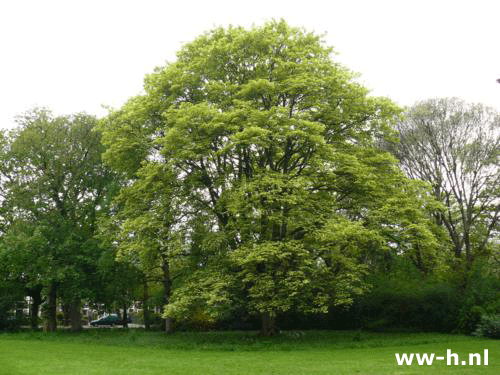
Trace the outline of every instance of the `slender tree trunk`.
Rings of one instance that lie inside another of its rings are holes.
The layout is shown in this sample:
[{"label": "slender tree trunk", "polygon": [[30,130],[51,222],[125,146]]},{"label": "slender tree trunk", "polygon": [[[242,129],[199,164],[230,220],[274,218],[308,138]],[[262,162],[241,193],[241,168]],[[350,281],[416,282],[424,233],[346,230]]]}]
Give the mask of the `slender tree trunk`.
[{"label": "slender tree trunk", "polygon": [[263,336],[272,336],[276,335],[277,332],[276,327],[276,317],[267,312],[261,314],[262,328],[261,332]]},{"label": "slender tree trunk", "polygon": [[64,302],[62,305],[62,311],[63,315],[62,322],[62,326],[66,327],[66,326],[70,325],[71,319],[70,315],[71,305],[70,307],[71,304],[65,301]]},{"label": "slender tree trunk", "polygon": [[[169,264],[167,259],[163,259],[162,267],[163,275],[163,299],[164,305],[168,305],[170,299],[171,289],[171,281],[169,269]],[[173,318],[167,317],[169,318],[164,319],[164,331],[167,333],[172,333],[174,330],[174,324]]]},{"label": "slender tree trunk", "polygon": [[47,313],[46,320],[44,326],[44,331],[49,332],[53,332],[57,330],[57,322],[56,318],[57,306],[57,286],[55,282],[51,282],[48,287],[47,306]]},{"label": "slender tree trunk", "polygon": [[40,308],[40,306],[43,300],[41,294],[42,290],[42,286],[38,286],[31,289],[29,294],[32,298],[32,303],[30,313],[30,321],[31,329],[34,330],[38,330],[38,316]]},{"label": "slender tree trunk", "polygon": [[38,330],[38,317],[40,305],[40,303],[34,299],[33,298],[33,302],[31,306],[30,317],[30,325],[32,330]]},{"label": "slender tree trunk", "polygon": [[128,328],[128,317],[127,310],[127,306],[124,302],[123,307],[123,313],[122,317],[123,321],[122,323],[123,328]]},{"label": "slender tree trunk", "polygon": [[165,331],[168,335],[169,334],[174,332],[174,319],[170,317],[169,317],[165,319]]},{"label": "slender tree trunk", "polygon": [[69,315],[71,326],[71,330],[72,332],[76,332],[82,330],[81,304],[81,300],[74,300],[69,306]]},{"label": "slender tree trunk", "polygon": [[146,279],[144,282],[144,287],[143,308],[143,316],[145,325],[145,329],[148,330],[150,329],[150,313],[148,304],[149,296],[149,291],[147,281]]},{"label": "slender tree trunk", "polygon": [[464,239],[465,251],[466,267],[467,271],[471,270],[472,269],[472,265],[474,262],[474,255],[472,251],[471,241],[470,240],[469,234],[469,230],[467,227],[464,231]]}]

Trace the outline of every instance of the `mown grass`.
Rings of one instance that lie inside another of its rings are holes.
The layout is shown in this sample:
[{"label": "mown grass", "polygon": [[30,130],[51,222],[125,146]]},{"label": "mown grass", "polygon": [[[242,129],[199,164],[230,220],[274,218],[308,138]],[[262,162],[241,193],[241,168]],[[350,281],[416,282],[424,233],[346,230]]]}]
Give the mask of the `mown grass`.
[{"label": "mown grass", "polygon": [[[26,332],[0,335],[0,375],[99,374],[299,374],[469,374],[477,373],[500,374],[500,342],[465,336],[433,334],[413,334],[350,332],[325,332],[321,331],[289,332],[270,338],[262,337],[253,332],[229,332],[179,333],[169,336],[156,332],[110,330],[100,329],[74,334],[63,332],[52,334]],[[468,353],[483,353],[483,349],[489,349],[489,366],[447,366],[445,361],[438,361],[430,366],[397,366],[395,353],[434,353],[445,356],[448,348],[466,360]]]}]

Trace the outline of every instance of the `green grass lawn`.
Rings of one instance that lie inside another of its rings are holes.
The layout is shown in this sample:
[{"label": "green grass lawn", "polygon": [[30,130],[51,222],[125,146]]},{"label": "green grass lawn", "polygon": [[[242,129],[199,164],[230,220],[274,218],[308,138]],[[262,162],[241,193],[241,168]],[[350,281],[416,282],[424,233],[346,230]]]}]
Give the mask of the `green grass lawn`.
[{"label": "green grass lawn", "polygon": [[[500,341],[463,336],[432,334],[402,334],[310,331],[298,333],[287,333],[271,338],[260,337],[254,333],[242,332],[179,333],[166,337],[162,333],[154,332],[110,330],[90,330],[77,334],[60,332],[55,334],[31,333],[0,334],[0,375],[97,374],[115,375],[120,374],[327,374],[468,374],[476,373],[500,374]],[[475,366],[465,365],[447,366],[445,361],[436,361],[431,366],[418,364],[397,366],[395,353],[434,353],[438,356],[446,356],[447,348],[468,361],[468,353],[483,353],[484,349],[489,349],[489,366]]]}]

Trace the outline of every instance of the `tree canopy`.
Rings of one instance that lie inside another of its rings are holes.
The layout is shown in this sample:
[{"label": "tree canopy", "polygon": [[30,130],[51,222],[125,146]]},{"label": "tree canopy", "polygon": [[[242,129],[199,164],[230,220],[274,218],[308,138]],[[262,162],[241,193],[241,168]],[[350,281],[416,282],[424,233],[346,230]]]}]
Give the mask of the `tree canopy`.
[{"label": "tree canopy", "polygon": [[[24,281],[27,288],[37,290],[39,295],[43,286],[47,295],[48,317],[47,329],[52,332],[56,327],[56,298],[58,289],[67,302],[74,303],[78,311],[81,298],[87,294],[92,282],[98,256],[98,243],[93,235],[97,226],[97,214],[104,209],[113,180],[113,173],[101,163],[102,146],[99,133],[95,131],[96,118],[85,114],[70,116],[55,116],[47,109],[37,108],[18,118],[19,127],[4,135],[5,143],[2,152],[1,178],[3,198],[2,202],[3,238],[1,249],[2,265],[11,267],[8,273]],[[75,328],[80,324],[78,316]]]},{"label": "tree canopy", "polygon": [[[130,186],[121,192],[125,210],[135,208],[134,214],[123,219],[121,229],[127,243],[136,243],[135,251],[140,254],[155,248],[166,256],[163,263],[175,259],[176,271],[182,281],[174,291],[165,315],[180,318],[201,308],[212,318],[240,304],[261,317],[266,333],[273,333],[276,315],[285,311],[327,311],[330,305],[350,305],[353,297],[367,289],[361,280],[367,269],[384,254],[400,252],[428,264],[435,241],[430,224],[422,210],[426,195],[423,189],[422,200],[411,198],[419,188],[404,177],[393,157],[376,146],[380,139],[394,137],[392,126],[402,111],[388,99],[370,97],[367,90],[356,82],[355,75],[332,59],[332,49],[324,46],[318,35],[274,21],[248,30],[237,27],[215,29],[186,44],[178,54],[178,59],[146,77],[144,95],[133,98],[101,123],[106,150],[105,161],[130,177]],[[156,248],[144,242],[145,237],[156,243]],[[402,210],[401,203],[409,204]]]},{"label": "tree canopy", "polygon": [[427,182],[431,185],[436,199],[444,203],[446,210],[435,213],[437,222],[446,228],[455,256],[466,260],[469,265],[479,256],[483,256],[490,252],[492,235],[498,230],[500,217],[500,115],[497,111],[479,104],[471,104],[456,98],[446,98],[425,101],[418,103],[409,110],[404,121],[397,124],[401,140],[398,146],[397,154],[406,173],[410,176]]}]

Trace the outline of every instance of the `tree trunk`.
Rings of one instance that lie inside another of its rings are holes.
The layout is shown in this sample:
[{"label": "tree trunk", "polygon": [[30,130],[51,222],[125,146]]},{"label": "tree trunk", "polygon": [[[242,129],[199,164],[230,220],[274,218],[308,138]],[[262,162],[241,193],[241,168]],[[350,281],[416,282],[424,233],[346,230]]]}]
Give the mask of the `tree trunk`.
[{"label": "tree trunk", "polygon": [[174,319],[170,317],[166,318],[164,323],[165,325],[165,331],[168,335],[169,334],[174,332]]},{"label": "tree trunk", "polygon": [[41,294],[42,290],[42,286],[37,286],[29,290],[29,294],[32,298],[32,303],[30,311],[30,321],[31,329],[34,330],[38,330],[38,316],[40,308],[40,306],[43,300],[42,301],[42,296]]},{"label": "tree trunk", "polygon": [[149,291],[147,282],[145,279],[144,283],[144,287],[143,308],[143,315],[145,327],[146,331],[150,329],[150,313],[148,304],[149,296]]},{"label": "tree trunk", "polygon": [[57,307],[57,286],[55,282],[51,282],[48,287],[47,304],[47,313],[46,320],[44,326],[44,332],[53,332],[57,330],[57,321],[56,317]]},{"label": "tree trunk", "polygon": [[[169,265],[168,260],[164,258],[162,263],[163,279],[163,299],[164,305],[168,305],[170,299],[171,287],[171,281],[169,269]],[[167,333],[172,333],[174,330],[174,324],[173,318],[168,318],[164,319],[164,331]]]},{"label": "tree trunk", "polygon": [[70,314],[71,307],[70,304],[65,301],[62,304],[62,314],[63,312],[62,318],[62,322],[61,322],[63,327],[69,326],[71,321]]},{"label": "tree trunk", "polygon": [[123,328],[128,328],[128,317],[127,310],[127,306],[124,302],[123,307],[122,323]]},{"label": "tree trunk", "polygon": [[472,251],[471,240],[470,242],[469,232],[469,228],[464,228],[464,236],[463,234],[465,249],[466,269],[468,271],[472,269],[472,265],[474,261],[474,255]]},{"label": "tree trunk", "polygon": [[38,317],[40,305],[39,301],[38,301],[33,298],[33,302],[31,306],[30,315],[30,325],[32,330],[38,330]]},{"label": "tree trunk", "polygon": [[81,331],[82,329],[81,307],[81,301],[79,300],[74,300],[69,306],[69,315],[71,326],[71,331],[74,332]]},{"label": "tree trunk", "polygon": [[261,314],[262,327],[261,334],[264,336],[272,336],[276,335],[277,332],[276,327],[276,317],[267,312]]}]

